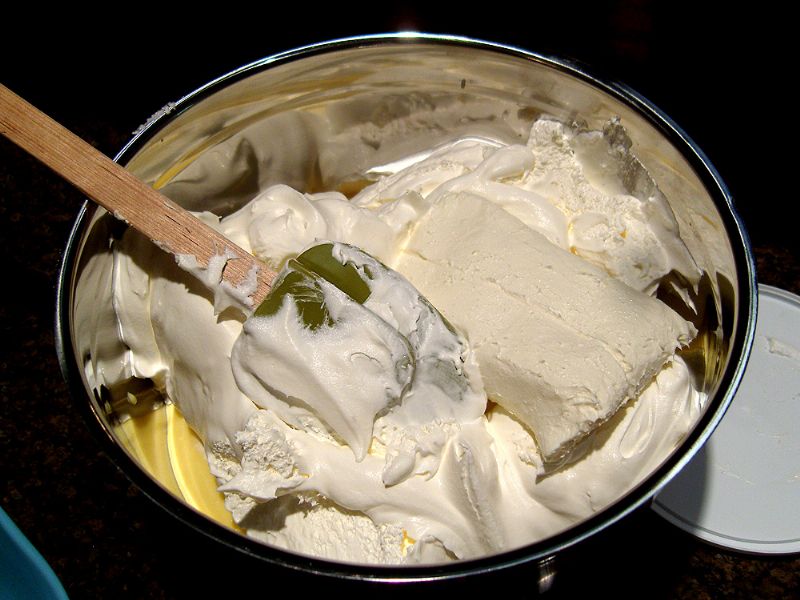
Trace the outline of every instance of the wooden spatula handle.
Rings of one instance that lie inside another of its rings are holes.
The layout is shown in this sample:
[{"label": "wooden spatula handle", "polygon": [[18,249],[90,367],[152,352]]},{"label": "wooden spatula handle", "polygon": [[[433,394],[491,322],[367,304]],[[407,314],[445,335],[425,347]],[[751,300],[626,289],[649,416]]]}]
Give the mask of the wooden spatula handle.
[{"label": "wooden spatula handle", "polygon": [[258,290],[252,297],[256,306],[268,291],[275,274],[262,263],[190,213],[150,187],[80,138],[0,84],[0,132],[59,174],[119,219],[123,220],[147,236],[163,249],[175,255],[193,255],[200,266],[206,266],[211,258],[220,255],[235,256],[227,262],[222,277],[232,285],[236,286],[245,281],[254,266],[258,267]]}]

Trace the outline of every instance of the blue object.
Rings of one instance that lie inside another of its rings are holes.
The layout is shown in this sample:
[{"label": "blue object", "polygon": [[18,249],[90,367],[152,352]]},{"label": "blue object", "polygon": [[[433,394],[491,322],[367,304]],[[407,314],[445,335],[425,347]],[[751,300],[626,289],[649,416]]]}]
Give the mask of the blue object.
[{"label": "blue object", "polygon": [[39,600],[67,600],[68,596],[56,575],[41,555],[17,527],[4,510],[0,506],[0,600],[24,599]]}]

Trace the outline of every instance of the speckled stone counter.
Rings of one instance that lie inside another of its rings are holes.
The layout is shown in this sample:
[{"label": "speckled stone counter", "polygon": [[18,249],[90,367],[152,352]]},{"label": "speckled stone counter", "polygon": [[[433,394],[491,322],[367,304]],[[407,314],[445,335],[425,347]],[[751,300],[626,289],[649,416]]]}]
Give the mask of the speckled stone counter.
[{"label": "speckled stone counter", "polygon": [[[53,331],[56,281],[61,251],[83,197],[3,139],[0,143],[0,228],[5,286],[0,307],[0,504],[50,563],[72,598],[164,598],[227,597],[292,589],[305,596],[342,591],[358,595],[410,594],[405,586],[382,587],[325,580],[275,569],[218,545],[173,519],[135,487],[106,457],[68,395],[56,357]],[[663,40],[667,28],[683,21],[665,17],[648,2],[619,2],[604,6],[601,26],[604,38],[570,45],[551,32],[534,45],[525,28],[510,34],[494,21],[466,24],[458,31],[442,16],[416,12],[418,28],[462,33],[542,50],[571,52],[588,61],[599,56],[604,67],[652,98],[695,137],[730,184],[753,241],[760,281],[800,294],[800,252],[790,224],[775,218],[786,201],[763,181],[775,176],[759,158],[745,156],[759,136],[751,132],[746,140],[728,132],[734,109],[713,97],[716,83],[706,81],[694,100],[674,90],[678,84],[689,86],[680,74],[668,73],[675,46]],[[713,547],[677,530],[646,507],[556,559],[550,598],[597,596],[664,598],[800,598],[800,556],[754,557]],[[302,39],[288,36],[258,45],[254,40],[222,57],[208,49],[195,54],[184,71],[165,73],[165,66],[150,73],[135,70],[159,57],[157,49],[120,52],[115,60],[90,58],[85,41],[44,65],[22,55],[18,59],[5,48],[2,80],[110,155],[117,153],[135,127],[160,106],[232,67],[299,43],[363,31],[398,29],[403,11],[366,24],[315,29]],[[538,573],[524,565],[497,575],[426,586],[413,593],[488,592],[534,595]],[[720,81],[734,76],[738,69],[720,62],[712,70]],[[709,41],[701,60],[722,60],[725,50],[715,50]],[[107,83],[86,90],[87,83],[103,72]],[[705,71],[696,65],[690,82],[701,85]],[[689,50],[682,50],[673,55],[688,65]],[[746,31],[749,17],[739,16],[736,25]],[[98,42],[113,45],[112,33],[104,33]],[[573,25],[584,31],[591,23],[573,19]],[[654,79],[647,68],[668,78],[667,83]],[[180,40],[188,45],[195,32],[184,32]],[[113,63],[122,71],[103,71]],[[707,15],[705,25],[718,22]]]}]

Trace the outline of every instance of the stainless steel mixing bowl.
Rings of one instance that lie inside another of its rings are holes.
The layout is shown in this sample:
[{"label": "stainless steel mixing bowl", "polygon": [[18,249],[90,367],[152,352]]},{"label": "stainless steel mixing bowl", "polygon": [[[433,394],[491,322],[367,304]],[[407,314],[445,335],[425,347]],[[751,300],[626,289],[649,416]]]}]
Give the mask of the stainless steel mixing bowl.
[{"label": "stainless steel mixing bowl", "polygon": [[[704,274],[693,299],[699,311],[702,343],[692,362],[695,375],[710,398],[703,416],[678,449],[634,490],[598,514],[549,539],[497,555],[435,567],[379,567],[336,563],[304,557],[256,542],[194,511],[150,471],[119,427],[120,413],[132,409],[97,384],[99,361],[124,354],[124,345],[113,333],[109,271],[94,267],[108,256],[109,241],[122,226],[104,212],[87,203],[78,216],[67,247],[60,276],[57,315],[57,336],[62,368],[73,393],[110,456],[147,495],[186,524],[231,547],[274,564],[334,576],[388,581],[444,578],[490,571],[531,560],[545,569],[549,558],[603,529],[650,500],[697,451],[720,420],[743,373],[753,335],[756,305],[754,266],[744,229],[734,210],[728,190],[709,161],[679,127],[646,100],[625,87],[599,80],[574,64],[509,47],[453,37],[388,35],[341,40],[298,49],[258,61],[221,77],[163,109],[142,127],[115,159],[190,209],[211,209],[224,214],[237,208],[261,187],[282,181],[307,192],[357,186],[363,173],[455,136],[480,135],[506,141],[522,141],[531,121],[542,113],[597,129],[614,117],[626,128],[638,158],[669,199],[685,241]],[[312,122],[322,118],[327,123],[323,140]],[[634,168],[627,183],[633,188],[643,183]],[[416,111],[421,116],[395,128],[394,123]],[[209,163],[222,165],[211,173]]]}]

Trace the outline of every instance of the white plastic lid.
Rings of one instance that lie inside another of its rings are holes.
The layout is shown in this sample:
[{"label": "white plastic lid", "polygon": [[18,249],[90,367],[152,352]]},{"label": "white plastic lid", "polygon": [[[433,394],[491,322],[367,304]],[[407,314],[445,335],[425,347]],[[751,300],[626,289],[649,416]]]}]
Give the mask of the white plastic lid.
[{"label": "white plastic lid", "polygon": [[730,549],[759,554],[778,554],[800,552],[800,297],[777,288],[760,284],[758,316],[752,353],[740,386],[721,423],[704,446],[684,469],[654,499],[653,508],[657,513],[684,530],[710,543]]}]

